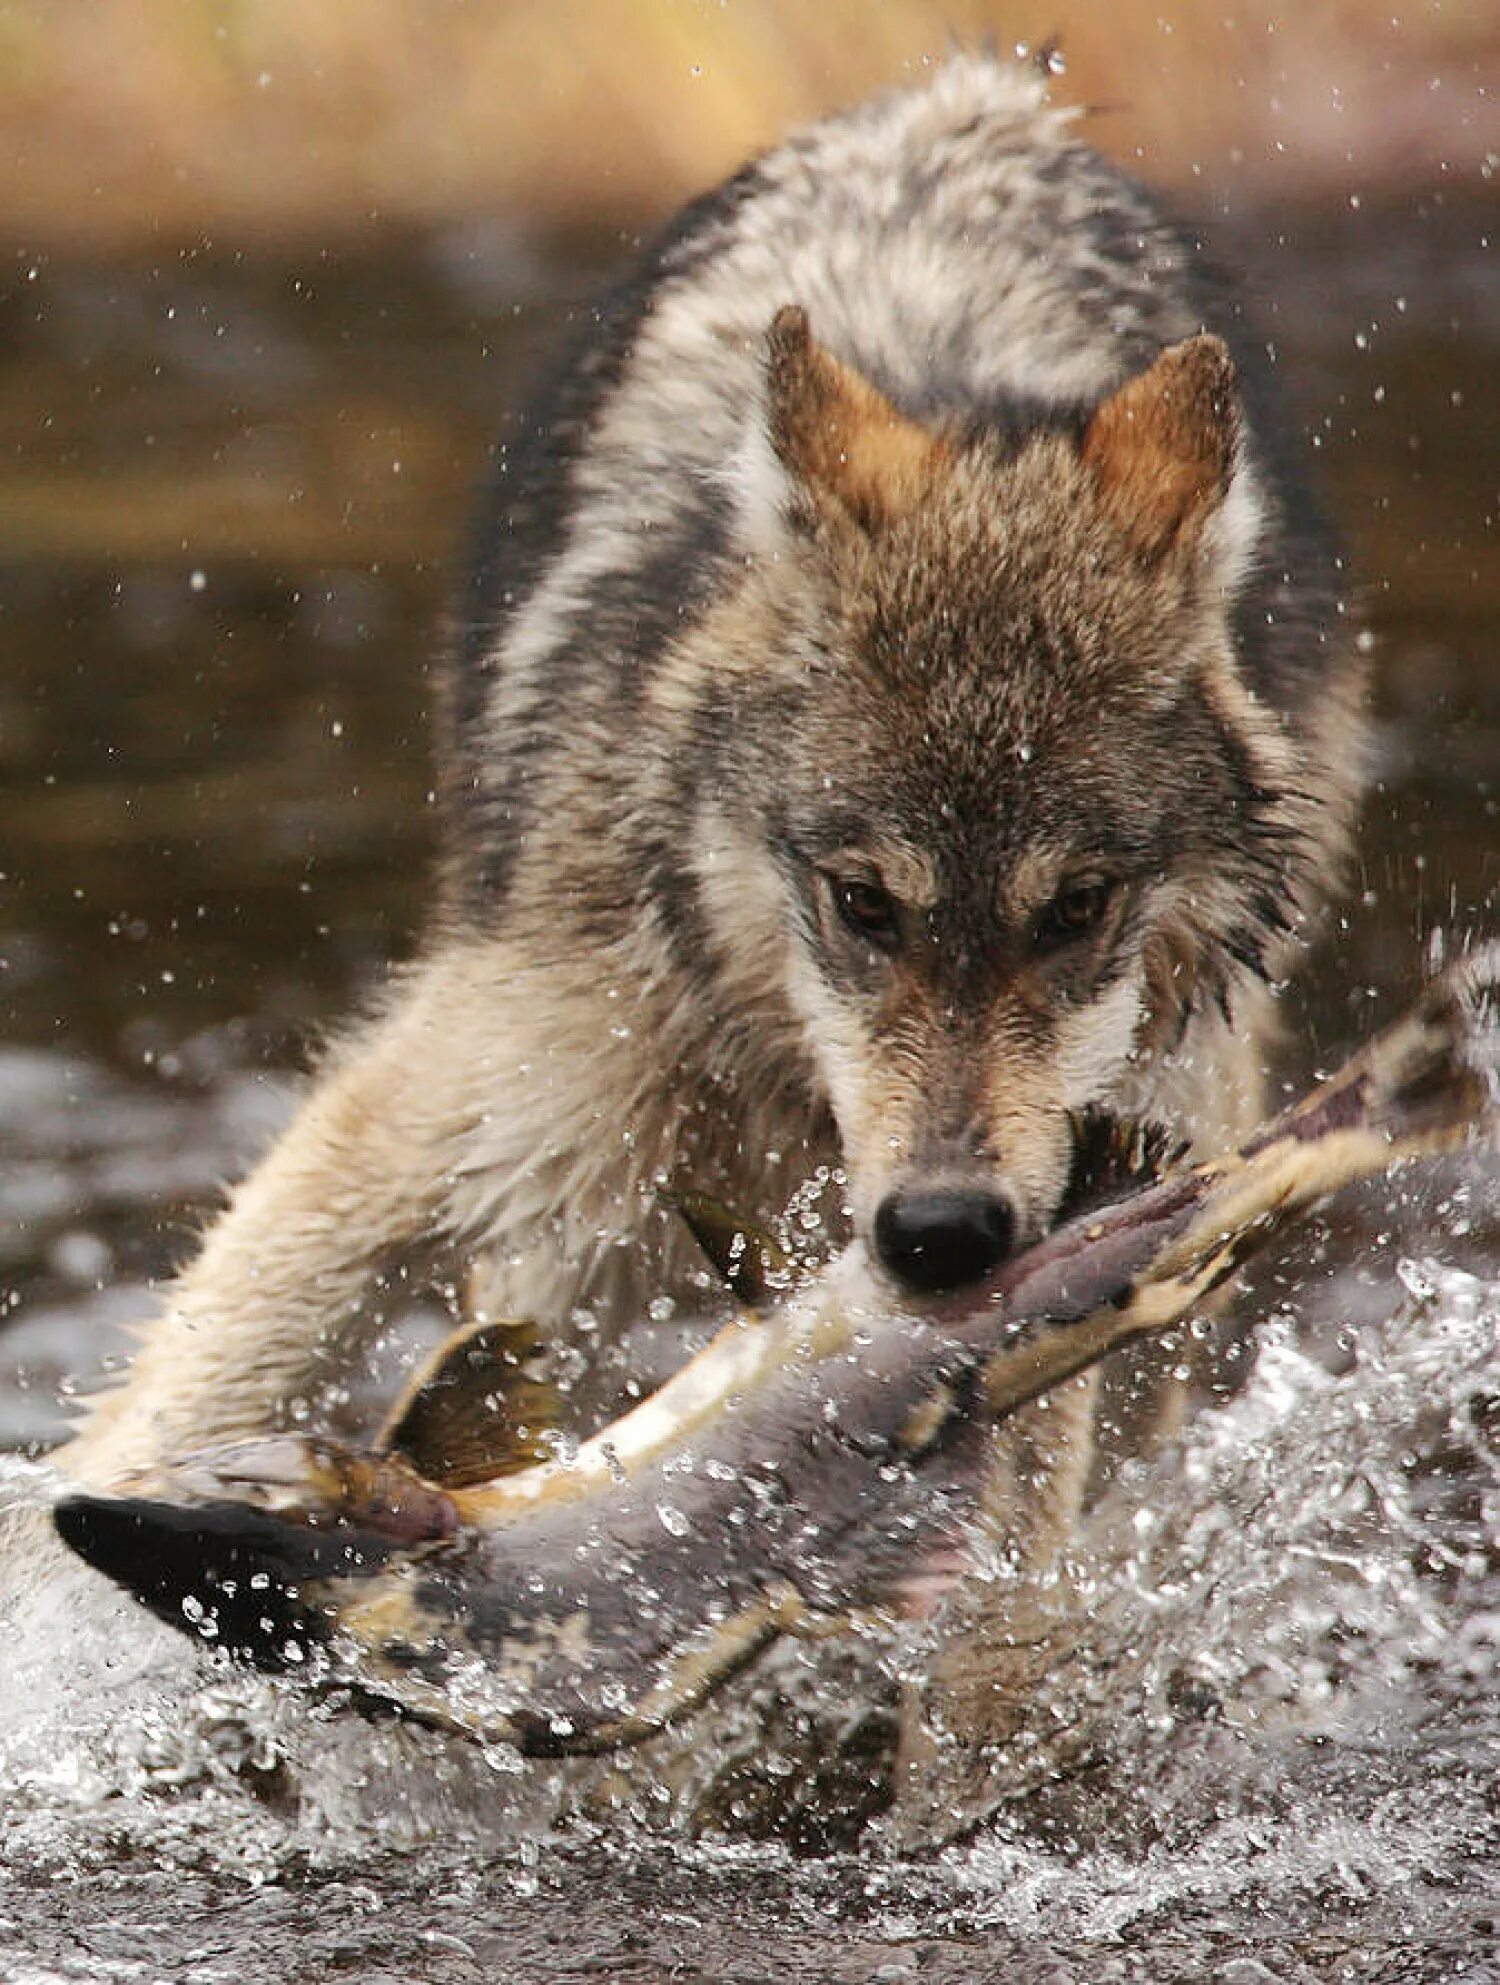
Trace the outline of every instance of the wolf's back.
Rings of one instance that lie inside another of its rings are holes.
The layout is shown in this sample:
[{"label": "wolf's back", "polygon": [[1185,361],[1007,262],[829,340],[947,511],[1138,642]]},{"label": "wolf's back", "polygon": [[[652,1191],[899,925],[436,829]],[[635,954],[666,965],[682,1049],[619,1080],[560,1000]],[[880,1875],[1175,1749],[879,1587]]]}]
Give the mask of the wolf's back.
[{"label": "wolf's back", "polygon": [[532,825],[548,807],[567,803],[552,768],[633,749],[661,660],[755,549],[764,489],[763,400],[766,329],[780,307],[802,305],[819,340],[919,420],[960,420],[1013,432],[1088,409],[1172,341],[1211,327],[1233,350],[1264,513],[1256,569],[1240,603],[1241,663],[1253,691],[1293,714],[1318,691],[1320,636],[1334,613],[1334,561],[1324,530],[1293,474],[1264,355],[1190,234],[1169,222],[1142,188],[1072,136],[1072,114],[1049,105],[1038,74],[979,56],[960,56],[919,89],[896,92],[806,130],[685,210],[588,320],[556,371],[498,449],[451,661],[438,753],[448,839],[447,909],[461,923],[491,924],[502,912]]}]

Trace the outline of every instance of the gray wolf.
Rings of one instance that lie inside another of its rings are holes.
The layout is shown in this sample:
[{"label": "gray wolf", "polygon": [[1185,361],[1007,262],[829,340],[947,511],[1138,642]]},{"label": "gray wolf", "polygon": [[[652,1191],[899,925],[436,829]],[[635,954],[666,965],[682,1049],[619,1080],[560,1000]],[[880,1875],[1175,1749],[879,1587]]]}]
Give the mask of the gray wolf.
[{"label": "gray wolf", "polygon": [[[1032,72],[962,55],[923,83],[812,127],[689,208],[585,323],[563,366],[499,447],[450,665],[438,744],[446,848],[430,932],[373,1014],[333,1050],[295,1122],[210,1231],[120,1388],[100,1398],[62,1463],[97,1481],[182,1446],[273,1426],[370,1330],[383,1280],[406,1257],[487,1262],[486,1307],[542,1318],[606,1376],[622,1323],[662,1298],[702,1304],[700,1268],[660,1189],[683,1175],[764,1221],[813,1178],[896,1288],[961,1288],[1048,1227],[1065,1193],[1073,1115],[1094,1105],[1151,1113],[1200,1150],[1226,1144],[1258,1118],[1273,997],[1345,848],[1360,785],[1362,673],[1339,608],[1336,557],[1298,482],[1266,360],[1185,231],[1079,139]],[[1088,1464],[1091,1399],[1082,1381],[1015,1433],[997,1464],[997,1495],[1025,1548],[1042,1548],[1076,1505]]]}]

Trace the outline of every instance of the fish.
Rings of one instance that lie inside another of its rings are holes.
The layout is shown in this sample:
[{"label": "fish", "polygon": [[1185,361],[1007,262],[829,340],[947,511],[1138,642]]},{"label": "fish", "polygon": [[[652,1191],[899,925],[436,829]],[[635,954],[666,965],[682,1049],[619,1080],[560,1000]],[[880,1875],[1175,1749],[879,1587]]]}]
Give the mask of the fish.
[{"label": "fish", "polygon": [[[284,1432],[192,1452],[99,1490],[65,1492],[52,1513],[63,1541],[164,1619],[263,1667],[349,1685],[361,1700],[538,1757],[609,1751],[655,1735],[724,1685],[780,1635],[825,1635],[924,1615],[958,1574],[980,1530],[987,1443],[1000,1420],[1126,1345],[1181,1325],[1259,1246],[1340,1186],[1495,1133],[1500,1113],[1500,943],[1435,977],[1401,1018],[1235,1151],[1206,1162],[1165,1161],[1152,1133],[1107,1123],[1079,1126],[1083,1174],[1096,1198],[992,1273],[981,1289],[896,1298],[858,1244],[779,1299],[775,1251],[703,1200],[695,1210],[708,1245],[773,1266],[744,1280],[769,1306],[747,1306],[653,1395],[570,1452],[535,1462],[531,1421],[500,1431],[475,1410],[476,1384],[490,1403],[526,1365],[527,1335],[497,1349],[466,1331],[440,1354],[366,1451]],[[523,1377],[517,1395],[540,1424],[547,1410]]]}]

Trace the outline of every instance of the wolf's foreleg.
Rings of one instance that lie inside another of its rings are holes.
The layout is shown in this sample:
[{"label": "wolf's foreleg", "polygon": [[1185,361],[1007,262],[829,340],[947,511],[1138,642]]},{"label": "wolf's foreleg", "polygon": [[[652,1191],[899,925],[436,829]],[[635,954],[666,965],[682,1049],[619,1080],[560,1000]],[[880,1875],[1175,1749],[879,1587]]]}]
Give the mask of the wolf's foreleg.
[{"label": "wolf's foreleg", "polygon": [[88,1481],[105,1481],[183,1446],[265,1430],[368,1334],[379,1275],[403,1254],[454,1232],[457,1185],[466,1149],[500,1081],[476,1035],[478,1000],[472,962],[453,952],[415,969],[383,1013],[336,1051],[289,1129],[231,1200],[145,1335],[124,1382],[90,1402],[86,1419],[58,1459],[71,1474]]}]

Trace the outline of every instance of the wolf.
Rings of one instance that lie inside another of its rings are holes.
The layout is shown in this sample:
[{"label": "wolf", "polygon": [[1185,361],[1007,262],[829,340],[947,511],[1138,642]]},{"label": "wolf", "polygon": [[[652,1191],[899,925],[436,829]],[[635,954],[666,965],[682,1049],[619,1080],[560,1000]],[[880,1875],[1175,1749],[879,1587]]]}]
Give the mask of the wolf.
[{"label": "wolf", "polygon": [[[766,1222],[814,1179],[896,1291],[964,1288],[1050,1225],[1066,1192],[1076,1114],[1097,1107],[1151,1114],[1194,1148],[1222,1146],[1259,1118],[1275,997],[1346,851],[1362,778],[1364,686],[1333,545],[1303,487],[1266,355],[1190,234],[1081,139],[1033,70],[965,53],[926,80],[811,127],[690,206],[581,326],[564,363],[499,445],[460,607],[437,729],[443,852],[430,927],[417,957],[327,1058],[295,1121],[209,1231],[119,1388],[97,1399],[61,1464],[103,1482],[172,1450],[284,1421],[371,1331],[386,1281],[409,1260],[486,1263],[485,1307],[540,1318],[606,1373],[625,1322],[662,1300],[702,1304],[701,1263],[662,1194],[684,1176]],[[1021,1423],[996,1461],[996,1505],[1029,1550],[1066,1529],[1089,1470],[1095,1401],[1083,1382]]]}]

